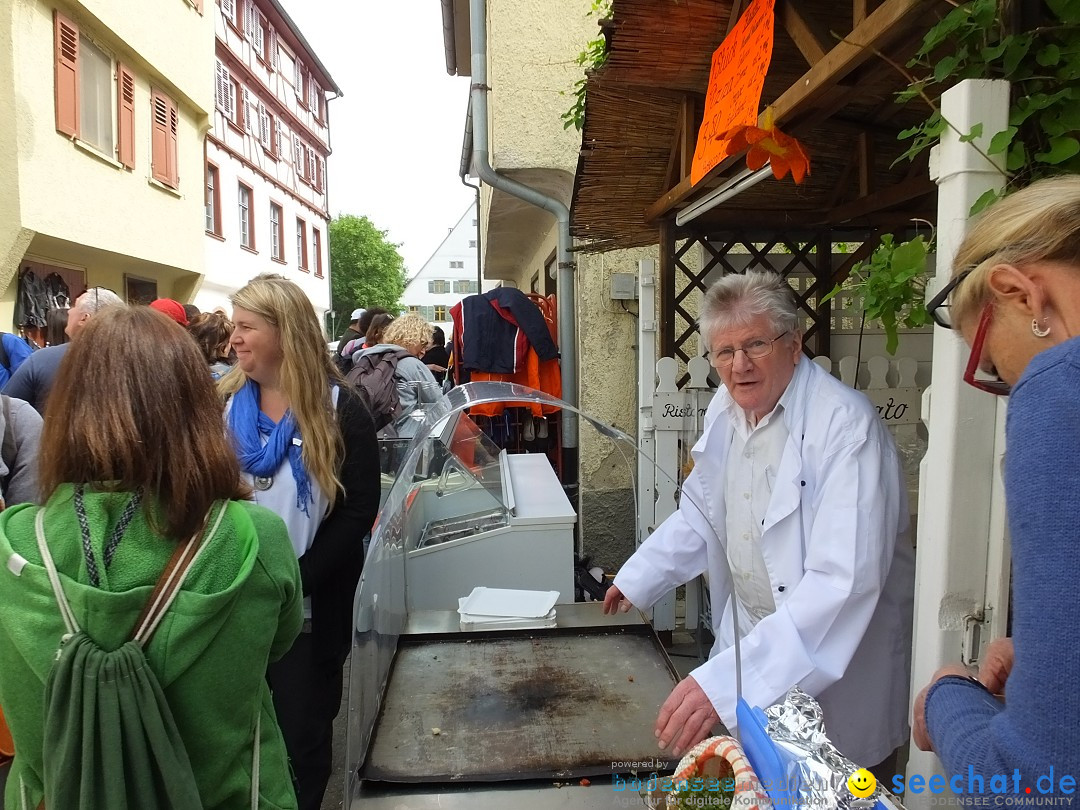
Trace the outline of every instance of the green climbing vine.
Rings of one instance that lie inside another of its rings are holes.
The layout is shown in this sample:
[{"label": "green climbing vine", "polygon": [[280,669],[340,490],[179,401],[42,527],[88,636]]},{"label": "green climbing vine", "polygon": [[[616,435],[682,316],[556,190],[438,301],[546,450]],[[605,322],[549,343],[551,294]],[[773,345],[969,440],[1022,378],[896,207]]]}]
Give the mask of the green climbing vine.
[{"label": "green climbing vine", "polygon": [[[1040,178],[1065,172],[1080,172],[1080,0],[1045,0],[1043,18],[1025,27],[1011,17],[1015,4],[1002,0],[970,0],[954,3],[954,8],[927,32],[917,53],[903,70],[910,85],[897,95],[900,104],[920,96],[932,110],[925,120],[899,134],[899,139],[912,142],[899,160],[911,159],[936,143],[948,127],[956,130],[962,141],[972,143],[985,135],[979,123],[969,132],[960,132],[942,116],[937,99],[943,89],[963,79],[1002,79],[1011,82],[1011,99],[1007,129],[993,134],[984,153],[989,161],[1004,159],[1005,194]],[[846,289],[861,299],[867,318],[880,320],[887,336],[887,350],[895,353],[899,326],[915,327],[928,323],[924,300],[926,281],[926,258],[933,245],[922,236],[901,243],[888,233],[869,259],[854,268]],[[1002,195],[992,190],[978,199],[970,210],[973,216]],[[841,292],[838,285],[824,300]]]},{"label": "green climbing vine", "polygon": [[[571,92],[574,100],[572,106],[560,116],[565,130],[572,126],[580,131],[584,125],[586,91],[588,74],[602,66],[607,60],[607,41],[602,32],[598,37],[588,42],[574,62],[583,68],[583,74],[573,85]],[[597,22],[611,18],[613,0],[593,0],[588,16],[597,18]]]}]

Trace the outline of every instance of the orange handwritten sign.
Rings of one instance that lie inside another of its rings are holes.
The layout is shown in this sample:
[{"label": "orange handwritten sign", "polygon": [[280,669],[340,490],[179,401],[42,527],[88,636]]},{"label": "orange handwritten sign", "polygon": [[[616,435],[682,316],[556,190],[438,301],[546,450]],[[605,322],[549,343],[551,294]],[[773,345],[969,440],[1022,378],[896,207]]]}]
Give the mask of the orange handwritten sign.
[{"label": "orange handwritten sign", "polygon": [[774,0],[753,0],[734,28],[713,54],[703,120],[698,136],[691,172],[692,184],[696,184],[713,168],[733,153],[730,136],[736,128],[756,124],[765,77],[771,60],[774,31]]}]

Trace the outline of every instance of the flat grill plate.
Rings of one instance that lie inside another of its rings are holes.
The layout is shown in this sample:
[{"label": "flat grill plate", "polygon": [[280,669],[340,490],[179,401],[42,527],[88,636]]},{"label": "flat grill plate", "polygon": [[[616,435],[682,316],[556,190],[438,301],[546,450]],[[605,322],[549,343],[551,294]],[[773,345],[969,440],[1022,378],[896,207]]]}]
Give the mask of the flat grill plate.
[{"label": "flat grill plate", "polygon": [[677,682],[661,650],[652,636],[621,633],[588,633],[579,635],[435,641],[400,646],[373,741],[361,778],[392,782],[483,781],[611,775],[614,762],[616,772],[629,772],[626,762],[649,763],[636,769],[642,772],[669,770],[674,764],[661,756],[653,732],[659,708]]}]

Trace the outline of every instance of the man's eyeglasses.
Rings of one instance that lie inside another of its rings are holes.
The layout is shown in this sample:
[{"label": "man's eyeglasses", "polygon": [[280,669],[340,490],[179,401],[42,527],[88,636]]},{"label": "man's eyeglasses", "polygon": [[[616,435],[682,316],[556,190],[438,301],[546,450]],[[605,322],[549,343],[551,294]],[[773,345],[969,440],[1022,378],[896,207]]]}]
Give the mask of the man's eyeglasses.
[{"label": "man's eyeglasses", "polygon": [[772,353],[775,343],[791,331],[786,329],[783,333],[770,340],[754,340],[738,348],[727,348],[706,352],[706,356],[710,358],[717,367],[725,367],[731,365],[734,361],[735,356],[738,351],[743,351],[746,357],[751,360],[760,359]]},{"label": "man's eyeglasses", "polygon": [[936,324],[947,329],[954,329],[956,325],[952,321],[949,298],[952,293],[970,274],[973,270],[969,269],[952,278],[927,304],[927,313]]}]

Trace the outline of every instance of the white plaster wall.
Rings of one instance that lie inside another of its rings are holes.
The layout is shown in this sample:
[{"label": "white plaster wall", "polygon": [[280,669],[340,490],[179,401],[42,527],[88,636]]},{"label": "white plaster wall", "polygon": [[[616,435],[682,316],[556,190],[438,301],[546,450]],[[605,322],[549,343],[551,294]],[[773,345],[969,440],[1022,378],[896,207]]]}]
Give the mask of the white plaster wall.
[{"label": "white plaster wall", "polygon": [[[220,306],[231,312],[228,296],[259,273],[270,272],[279,273],[296,282],[304,289],[320,317],[330,308],[328,240],[328,224],[326,219],[290,196],[213,143],[207,143],[207,159],[219,167],[222,239],[203,234],[205,220],[200,220],[199,233],[206,252],[206,277],[193,302],[202,309],[213,309]],[[255,251],[241,247],[238,196],[239,181],[251,188],[255,222]],[[271,258],[270,201],[282,205],[284,226],[283,263]],[[297,264],[296,221],[298,216],[307,223],[308,271],[301,271]],[[319,229],[322,236],[321,262],[323,278],[315,276],[312,227]]]},{"label": "white plaster wall", "polygon": [[[206,115],[213,107],[213,62],[208,57],[212,50],[214,17],[217,7],[215,0],[204,0],[204,13],[200,13],[186,0],[81,0],[67,5],[66,13],[71,14],[75,22],[105,28],[139,60],[150,66],[186,99],[187,104]],[[33,3],[49,13],[51,22],[51,5]]]},{"label": "white plaster wall", "polygon": [[[407,311],[412,306],[445,306],[447,311],[470,293],[429,293],[429,280],[449,280],[451,291],[455,280],[477,281],[477,253],[475,241],[478,237],[478,225],[473,224],[478,218],[473,204],[462,216],[446,237],[420,269],[411,275],[401,299]],[[452,323],[448,318],[444,320],[432,320],[433,324],[442,328],[448,339],[452,333]],[[485,280],[478,290],[484,293],[496,286],[495,282]],[[450,268],[450,262],[462,262],[463,268]]]},{"label": "white plaster wall", "polygon": [[572,85],[582,74],[575,60],[588,42],[600,35],[595,16],[590,14],[591,0],[492,0],[488,3],[489,79],[492,89],[489,95],[491,162],[496,169],[554,167],[574,173],[581,139],[576,128],[564,129],[560,116],[573,105]]},{"label": "white plaster wall", "polygon": [[[203,271],[203,135],[206,114],[177,97],[179,111],[178,148],[179,191],[169,191],[151,181],[151,85],[169,91],[169,85],[150,66],[139,63],[126,41],[82,11],[75,20],[119,58],[132,64],[136,79],[135,168],[130,171],[82,149],[56,131],[54,100],[54,31],[51,5],[25,2],[17,4],[13,13],[14,115],[18,130],[13,140],[18,156],[18,203],[22,227],[44,235],[181,270]],[[183,0],[163,0],[152,8],[134,2],[93,4],[95,8],[133,36],[146,36],[144,29],[120,14],[118,6],[128,7],[129,14],[150,18],[161,24],[158,5],[170,7],[160,12],[174,24],[176,40],[168,49],[156,40],[139,42],[146,47],[162,47],[161,62],[171,68],[171,47],[192,49],[183,56],[189,63],[212,63],[208,42],[202,39],[203,19],[195,12],[174,18],[173,6],[189,8]],[[180,76],[181,84],[190,85],[192,76],[203,77],[204,72],[190,66]],[[208,98],[209,92],[195,93],[198,98]],[[212,91],[212,74],[206,73],[207,80]]]}]

